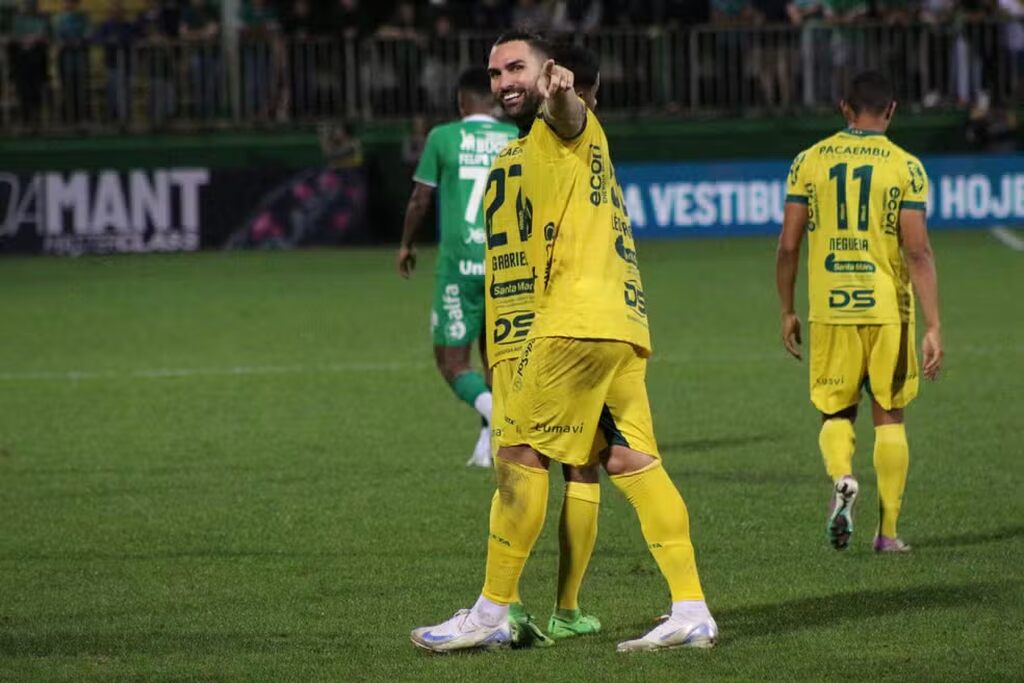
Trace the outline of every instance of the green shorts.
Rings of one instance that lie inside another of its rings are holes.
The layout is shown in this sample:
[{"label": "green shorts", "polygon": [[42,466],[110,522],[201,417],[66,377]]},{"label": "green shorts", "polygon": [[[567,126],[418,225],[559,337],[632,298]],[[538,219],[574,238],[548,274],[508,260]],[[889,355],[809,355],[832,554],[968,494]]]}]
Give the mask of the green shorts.
[{"label": "green shorts", "polygon": [[434,346],[450,347],[467,346],[476,343],[483,329],[485,312],[485,282],[483,276],[468,276],[460,274],[457,269],[441,269],[436,273],[431,318],[431,329]]}]

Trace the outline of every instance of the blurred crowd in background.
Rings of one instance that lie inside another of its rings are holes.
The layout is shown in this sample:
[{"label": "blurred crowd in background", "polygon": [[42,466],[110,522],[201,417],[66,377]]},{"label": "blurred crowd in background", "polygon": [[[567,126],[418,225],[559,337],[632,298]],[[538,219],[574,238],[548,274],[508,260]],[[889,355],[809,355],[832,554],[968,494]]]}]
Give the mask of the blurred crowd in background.
[{"label": "blurred crowd in background", "polygon": [[450,114],[453,85],[460,70],[470,63],[481,63],[494,36],[511,27],[527,28],[583,42],[599,52],[606,88],[602,105],[614,113],[784,112],[832,106],[849,71],[873,65],[894,74],[902,99],[920,107],[1011,107],[1020,93],[1024,66],[1024,0],[433,0],[428,2],[345,0],[239,0],[238,35],[227,36],[219,0],[0,0],[0,122],[21,128],[160,127],[168,125],[268,124],[339,117],[364,120]]}]

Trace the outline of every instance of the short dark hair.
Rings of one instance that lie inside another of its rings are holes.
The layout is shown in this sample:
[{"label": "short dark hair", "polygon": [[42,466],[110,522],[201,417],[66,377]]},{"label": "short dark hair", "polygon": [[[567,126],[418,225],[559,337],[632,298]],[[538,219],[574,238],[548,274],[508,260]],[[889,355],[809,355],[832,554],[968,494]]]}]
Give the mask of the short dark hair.
[{"label": "short dark hair", "polygon": [[490,80],[486,67],[470,67],[463,71],[459,77],[457,87],[457,93],[485,97],[491,97]]},{"label": "short dark hair", "polygon": [[522,29],[513,29],[500,35],[493,45],[495,47],[506,43],[518,41],[526,42],[530,48],[546,57],[550,58],[552,53],[552,46],[548,40],[538,33]]},{"label": "short dark hair", "polygon": [[846,88],[845,101],[855,114],[866,113],[882,115],[894,100],[894,90],[891,81],[879,71],[870,70],[856,74]]},{"label": "short dark hair", "polygon": [[595,52],[583,46],[569,43],[560,43],[553,46],[552,57],[559,65],[573,72],[575,85],[586,88],[593,87],[597,82],[599,74],[599,61]]}]

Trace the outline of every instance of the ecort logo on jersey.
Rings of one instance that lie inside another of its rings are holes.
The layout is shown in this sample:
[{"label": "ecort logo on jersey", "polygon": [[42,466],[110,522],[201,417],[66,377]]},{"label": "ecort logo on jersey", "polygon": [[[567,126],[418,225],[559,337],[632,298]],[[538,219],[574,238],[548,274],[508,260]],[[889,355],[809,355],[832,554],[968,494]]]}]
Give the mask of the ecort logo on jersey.
[{"label": "ecort logo on jersey", "polygon": [[836,309],[861,310],[874,307],[876,303],[873,289],[832,289],[829,294],[829,308]]},{"label": "ecort logo on jersey", "polygon": [[854,260],[844,261],[837,260],[835,253],[829,253],[826,257],[824,263],[825,267],[828,272],[839,273],[872,273],[876,271],[875,265],[871,262]]}]

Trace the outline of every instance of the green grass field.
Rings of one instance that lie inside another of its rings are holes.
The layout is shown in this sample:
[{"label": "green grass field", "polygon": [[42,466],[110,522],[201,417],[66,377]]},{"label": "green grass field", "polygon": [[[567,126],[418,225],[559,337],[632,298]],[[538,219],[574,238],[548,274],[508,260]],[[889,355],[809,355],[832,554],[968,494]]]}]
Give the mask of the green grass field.
[{"label": "green grass field", "polygon": [[[2,260],[0,275],[0,680],[474,681],[845,680],[1021,680],[1024,676],[1024,523],[1021,398],[1024,394],[1024,255],[1008,250],[986,233],[936,234],[948,369],[939,383],[926,385],[910,412],[911,472],[901,531],[916,551],[905,557],[875,557],[868,547],[876,519],[870,426],[862,419],[856,467],[863,483],[857,530],[850,550],[836,554],[823,540],[828,486],[817,449],[817,417],[807,399],[806,366],[787,358],[778,340],[771,239],[640,244],[656,352],[648,375],[656,428],[669,471],[688,501],[705,589],[723,634],[719,649],[618,656],[613,645],[644,630],[668,604],[668,595],[625,500],[604,481],[599,540],[582,599],[606,624],[602,635],[543,650],[432,657],[412,647],[407,632],[472,604],[481,586],[492,473],[463,467],[478,433],[478,419],[455,400],[433,369],[427,331],[431,258],[426,255],[412,284],[392,274],[392,251],[202,254],[188,256]],[[522,581],[528,607],[546,619],[554,594],[560,478],[555,474],[548,523]]]}]

